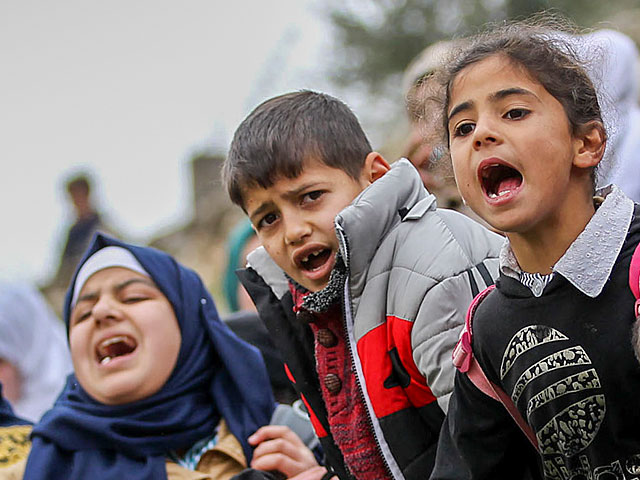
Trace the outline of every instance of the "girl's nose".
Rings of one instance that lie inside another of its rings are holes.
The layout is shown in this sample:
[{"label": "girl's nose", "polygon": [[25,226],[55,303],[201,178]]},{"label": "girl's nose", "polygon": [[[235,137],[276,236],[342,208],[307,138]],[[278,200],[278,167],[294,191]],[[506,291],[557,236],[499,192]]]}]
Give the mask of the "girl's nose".
[{"label": "girl's nose", "polygon": [[490,122],[478,122],[474,131],[473,145],[476,150],[481,148],[492,144],[496,144],[500,142],[500,137],[497,131],[494,127]]}]

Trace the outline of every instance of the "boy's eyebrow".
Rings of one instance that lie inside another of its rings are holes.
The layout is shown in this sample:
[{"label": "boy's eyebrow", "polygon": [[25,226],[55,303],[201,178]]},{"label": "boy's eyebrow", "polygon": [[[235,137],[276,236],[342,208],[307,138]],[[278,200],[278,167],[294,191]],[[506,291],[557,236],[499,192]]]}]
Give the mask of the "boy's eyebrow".
[{"label": "boy's eyebrow", "polygon": [[[296,197],[306,190],[322,183],[323,181],[313,180],[286,191],[281,196],[288,199]],[[269,209],[273,202],[267,201],[258,207],[249,215],[249,219],[253,222],[255,217],[257,217],[266,210]]]},{"label": "boy's eyebrow", "polygon": [[[538,98],[534,93],[528,90],[518,87],[513,87],[500,90],[491,94],[488,98],[490,102],[495,102],[503,99],[510,96],[515,95],[523,95],[532,96]],[[454,116],[462,111],[472,108],[473,104],[473,101],[466,101],[459,104],[452,109],[448,117],[449,122]]]},{"label": "boy's eyebrow", "polygon": [[[121,282],[114,287],[114,291],[118,292],[130,285],[134,283],[143,283],[149,286],[151,286],[157,289],[157,287],[150,279],[144,278],[136,278],[138,277]],[[98,299],[98,292],[90,292],[77,297],[76,305],[84,301],[92,301]]]},{"label": "boy's eyebrow", "polygon": [[272,202],[264,202],[252,212],[249,216],[250,221],[255,224],[254,219],[259,216],[270,207],[271,203]]}]

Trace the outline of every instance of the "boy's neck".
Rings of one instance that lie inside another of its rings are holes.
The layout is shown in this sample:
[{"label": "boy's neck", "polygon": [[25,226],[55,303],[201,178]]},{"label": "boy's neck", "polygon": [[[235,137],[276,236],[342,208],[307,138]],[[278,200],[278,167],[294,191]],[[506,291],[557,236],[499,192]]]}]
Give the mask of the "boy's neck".
[{"label": "boy's neck", "polygon": [[592,197],[587,201],[579,204],[566,215],[558,217],[554,222],[533,230],[522,233],[507,233],[511,248],[522,270],[529,273],[550,274],[553,267],[585,228],[595,213],[595,208]]}]

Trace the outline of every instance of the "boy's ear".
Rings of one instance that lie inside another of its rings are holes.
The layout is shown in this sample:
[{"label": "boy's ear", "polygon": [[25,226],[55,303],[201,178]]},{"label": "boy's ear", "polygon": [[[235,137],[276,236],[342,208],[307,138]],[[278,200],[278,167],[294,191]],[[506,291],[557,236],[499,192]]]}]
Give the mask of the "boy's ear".
[{"label": "boy's ear", "polygon": [[363,177],[370,183],[374,182],[385,174],[391,168],[387,161],[384,159],[380,153],[373,151],[367,155],[363,168]]},{"label": "boy's ear", "polygon": [[579,168],[592,168],[597,166],[603,157],[606,144],[606,135],[603,127],[600,122],[590,122],[581,129],[582,133],[576,134],[575,141],[576,149],[573,164]]}]

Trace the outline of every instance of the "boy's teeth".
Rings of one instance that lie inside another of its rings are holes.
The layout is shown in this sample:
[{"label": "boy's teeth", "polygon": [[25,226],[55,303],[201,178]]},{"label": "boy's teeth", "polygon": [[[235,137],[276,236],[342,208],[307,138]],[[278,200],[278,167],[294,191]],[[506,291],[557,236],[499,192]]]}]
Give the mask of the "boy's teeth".
[{"label": "boy's teeth", "polygon": [[111,361],[111,357],[107,356],[100,361],[100,364],[104,365],[110,362]]}]

